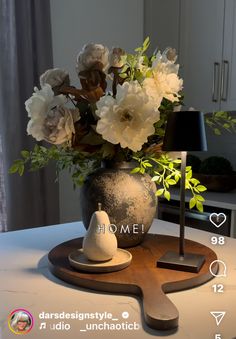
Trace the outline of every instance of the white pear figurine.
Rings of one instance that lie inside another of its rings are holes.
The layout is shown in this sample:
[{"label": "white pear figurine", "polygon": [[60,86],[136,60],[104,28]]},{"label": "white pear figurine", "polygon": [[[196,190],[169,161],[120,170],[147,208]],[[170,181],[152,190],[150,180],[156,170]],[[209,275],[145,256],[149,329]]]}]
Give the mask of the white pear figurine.
[{"label": "white pear figurine", "polygon": [[106,261],[111,259],[115,254],[117,250],[117,240],[115,234],[109,230],[110,223],[109,218],[106,212],[101,209],[101,205],[99,202],[98,207],[99,210],[94,212],[91,218],[89,227],[87,232],[83,240],[83,251],[85,255],[89,260],[96,261]]}]

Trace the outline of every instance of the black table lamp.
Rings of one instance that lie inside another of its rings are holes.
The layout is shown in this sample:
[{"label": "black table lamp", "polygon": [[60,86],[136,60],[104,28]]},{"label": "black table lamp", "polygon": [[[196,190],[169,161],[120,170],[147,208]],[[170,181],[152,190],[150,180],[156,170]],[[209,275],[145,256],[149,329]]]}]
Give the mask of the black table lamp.
[{"label": "black table lamp", "polygon": [[168,252],[158,260],[157,265],[159,267],[184,271],[193,272],[198,272],[201,268],[206,258],[202,255],[191,253],[185,253],[184,239],[185,223],[185,179],[186,159],[187,151],[207,151],[207,146],[203,114],[198,111],[180,111],[170,113],[167,123],[163,144],[162,151],[181,151],[181,171],[180,194],[180,228],[179,249],[179,253],[173,252]]}]

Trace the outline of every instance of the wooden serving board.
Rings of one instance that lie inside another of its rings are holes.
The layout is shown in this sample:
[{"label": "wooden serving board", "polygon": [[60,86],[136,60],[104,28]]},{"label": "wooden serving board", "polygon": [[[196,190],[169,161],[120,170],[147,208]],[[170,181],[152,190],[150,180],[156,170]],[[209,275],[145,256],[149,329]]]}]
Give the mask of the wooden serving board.
[{"label": "wooden serving board", "polygon": [[[109,273],[88,273],[77,271],[69,265],[68,255],[74,250],[82,247],[82,242],[83,238],[74,239],[63,243],[51,250],[48,256],[52,273],[61,279],[72,284],[86,288],[100,291],[136,294],[142,298],[145,320],[148,326],[155,329],[164,330],[168,330],[177,327],[179,315],[177,308],[167,297],[166,293],[192,288],[202,284],[213,278],[209,271],[209,267],[212,262],[217,259],[216,254],[209,248],[197,242],[186,240],[186,252],[201,254],[206,255],[206,260],[199,273],[194,273],[179,271],[156,267],[157,260],[167,251],[178,251],[178,243],[179,239],[175,237],[155,234],[148,234],[145,238],[141,245],[127,249],[132,254],[133,258],[130,266],[120,271]],[[217,273],[219,264],[215,263],[212,268],[213,273]]]}]

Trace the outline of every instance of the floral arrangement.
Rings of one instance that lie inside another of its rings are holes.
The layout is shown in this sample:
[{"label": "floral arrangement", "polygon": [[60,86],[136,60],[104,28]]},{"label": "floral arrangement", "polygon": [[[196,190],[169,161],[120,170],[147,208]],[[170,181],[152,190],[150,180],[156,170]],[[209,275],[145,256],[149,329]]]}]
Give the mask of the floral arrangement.
[{"label": "floral arrangement", "polygon": [[[181,176],[179,167],[181,160],[169,153],[165,154],[161,149],[167,119],[170,112],[179,109],[183,99],[182,95],[183,81],[178,75],[179,66],[176,62],[177,57],[174,49],[168,48],[162,53],[159,51],[148,57],[147,52],[150,42],[148,37],[141,47],[137,47],[134,54],[126,53],[122,48],[113,48],[110,52],[106,46],[99,44],[87,44],[77,56],[76,68],[81,85],[79,89],[70,84],[69,74],[65,71],[57,68],[48,70],[40,76],[40,89],[35,87],[33,95],[24,103],[29,117],[27,132],[39,142],[45,141],[49,144],[47,148],[38,142],[32,151],[21,151],[22,158],[16,160],[10,170],[11,174],[17,172],[22,175],[26,165],[32,170],[37,170],[47,165],[52,160],[56,162],[57,172],[67,168],[71,173],[74,184],[82,184],[85,177],[99,167],[102,160],[126,161],[135,160],[138,164],[131,172],[136,173],[149,173],[158,186],[156,195],[170,199],[170,186],[176,185]],[[202,203],[204,199],[200,194],[207,189],[196,179],[192,177],[191,166],[186,167],[186,188],[192,192],[192,197],[190,201],[190,208],[196,207],[200,212],[204,209]]]}]

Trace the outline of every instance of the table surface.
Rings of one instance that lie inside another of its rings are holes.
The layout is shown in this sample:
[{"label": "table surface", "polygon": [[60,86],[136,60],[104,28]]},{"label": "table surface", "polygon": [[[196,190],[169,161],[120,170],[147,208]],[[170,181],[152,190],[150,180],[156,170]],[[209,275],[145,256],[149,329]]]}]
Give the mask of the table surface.
[{"label": "table surface", "polygon": [[[168,294],[169,298],[177,307],[180,314],[179,327],[176,331],[163,332],[150,329],[143,323],[139,300],[136,296],[106,294],[75,287],[61,281],[53,276],[48,269],[47,252],[59,243],[85,235],[85,230],[81,222],[77,222],[12,232],[0,234],[0,339],[15,338],[8,328],[7,319],[11,311],[18,308],[26,309],[33,314],[35,322],[33,330],[27,334],[27,338],[87,338],[137,338],[143,339],[155,336],[159,338],[163,337],[183,339],[200,339],[215,338],[215,334],[221,334],[223,339],[232,339],[236,337],[236,247],[236,239],[225,237],[225,245],[212,246],[210,240],[214,234],[186,227],[186,238],[200,242],[215,250],[219,259],[224,261],[227,266],[227,277],[217,277],[202,286],[184,291]],[[149,232],[171,235],[178,235],[178,225],[158,220],[155,220]],[[58,313],[63,316],[62,312],[69,313],[76,313],[81,319],[50,319],[44,320],[40,318],[42,312],[49,313]],[[226,311],[225,317],[218,327],[215,320],[209,312],[214,311]],[[108,331],[107,327],[113,323],[127,326],[136,323],[137,329],[118,329]],[[224,293],[213,293],[213,284],[224,284]],[[70,324],[70,330],[56,330],[54,326],[60,324]],[[98,320],[99,314],[104,317],[111,313],[114,320],[108,319]],[[106,329],[92,330],[99,324],[103,327],[106,321]],[[46,323],[46,329],[39,330],[41,323]],[[129,318],[122,318],[123,312],[128,312]],[[82,319],[86,315],[96,319]]]}]

